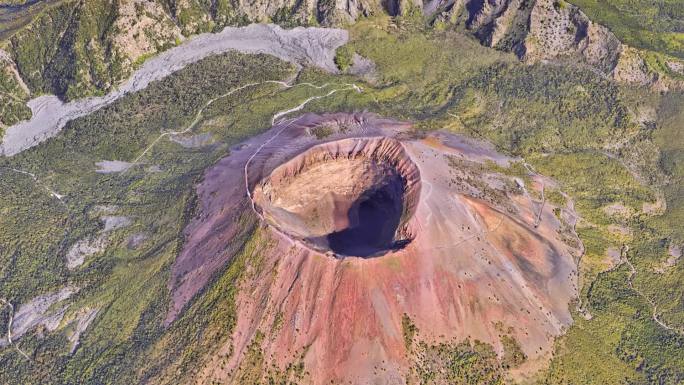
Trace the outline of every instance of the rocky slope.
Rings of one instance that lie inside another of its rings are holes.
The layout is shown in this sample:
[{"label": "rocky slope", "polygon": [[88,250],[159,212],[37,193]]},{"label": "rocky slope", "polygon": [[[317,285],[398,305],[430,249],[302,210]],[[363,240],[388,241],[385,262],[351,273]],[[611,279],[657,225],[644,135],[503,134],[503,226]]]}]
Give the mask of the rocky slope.
[{"label": "rocky slope", "polygon": [[473,32],[484,45],[513,52],[521,59],[529,63],[544,61],[562,60],[586,64],[603,75],[624,83],[642,86],[654,86],[658,89],[681,88],[682,82],[670,78],[647,65],[640,51],[622,44],[616,36],[605,26],[592,22],[579,8],[563,0],[486,0],[460,2],[442,1],[438,7],[433,6],[436,22],[449,23],[458,20],[465,20],[466,27]]},{"label": "rocky slope", "polygon": [[[124,79],[146,58],[179,43],[188,36],[202,32],[217,31],[228,25],[240,25],[253,22],[272,22],[286,26],[303,25],[340,26],[365,16],[382,15],[424,14],[429,23],[465,28],[470,31],[485,45],[514,52],[522,59],[531,63],[542,60],[579,59],[602,73],[619,81],[640,85],[656,84],[661,90],[682,85],[664,78],[648,67],[638,51],[625,46],[606,28],[593,22],[578,8],[562,0],[351,0],[310,0],[304,1],[280,0],[269,2],[186,0],[160,1],[116,0],[72,1],[55,1],[27,21],[24,27],[3,31],[0,23],[1,36],[6,36],[0,47],[6,51],[1,85],[5,83],[25,83],[32,96],[49,92],[67,100],[105,92]],[[10,125],[25,117],[27,110],[17,106],[1,111],[0,123]],[[16,87],[3,92],[15,100],[26,100],[27,95]],[[7,18],[22,11],[22,6],[4,6]],[[13,80],[14,72],[22,78]]]},{"label": "rocky slope", "polygon": [[[357,243],[354,247],[359,248],[366,246],[368,250],[360,250],[356,253],[371,254],[384,251],[411,239],[413,235],[407,225],[408,219],[413,215],[420,191],[419,171],[413,162],[408,161],[408,157],[398,141],[382,138],[375,138],[363,142],[348,140],[324,144],[311,149],[276,169],[254,192],[254,199],[268,221],[286,232],[290,236],[302,239],[319,250],[333,250],[336,243],[342,243],[344,237],[357,236],[364,239],[363,234],[345,234],[346,229],[357,227],[364,221],[364,209],[377,212],[386,221],[377,221],[372,218],[367,218],[373,225],[361,229],[375,237],[366,245]],[[329,175],[346,175],[321,185],[320,180],[328,179]],[[373,206],[373,199],[382,199],[384,204]],[[340,245],[338,252],[343,252],[347,245]],[[325,237],[336,232],[335,237]]]}]

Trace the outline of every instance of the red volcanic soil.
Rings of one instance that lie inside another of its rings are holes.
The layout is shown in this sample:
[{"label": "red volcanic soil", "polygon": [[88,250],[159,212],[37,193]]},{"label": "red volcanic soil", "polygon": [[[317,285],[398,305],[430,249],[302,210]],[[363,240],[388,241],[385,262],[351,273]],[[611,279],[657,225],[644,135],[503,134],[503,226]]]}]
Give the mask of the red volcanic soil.
[{"label": "red volcanic soil", "polygon": [[[408,125],[366,114],[306,115],[287,127],[281,126],[245,143],[209,170],[197,188],[200,206],[198,215],[186,229],[187,243],[175,264],[170,284],[173,301],[167,321],[171,322],[217,270],[229,262],[237,248],[230,240],[241,239],[259,220],[259,234],[265,239],[261,265],[266,267],[243,279],[237,299],[238,319],[231,339],[208,359],[197,382],[234,381],[257,331],[265,336],[259,344],[268,365],[282,369],[301,357],[306,372],[302,383],[404,383],[410,363],[403,336],[402,319],[406,314],[418,328],[420,339],[427,342],[476,339],[489,343],[502,355],[501,329],[505,328],[518,341],[528,360],[522,370],[535,371],[548,359],[554,339],[572,322],[567,304],[576,296],[575,259],[579,253],[577,238],[553,213],[554,206],[535,201],[518,179],[491,171],[491,161],[505,167],[511,160],[480,143],[440,132],[425,138],[410,138]],[[310,134],[312,128],[324,125],[333,128],[333,135],[321,140]],[[535,187],[553,185],[553,181],[534,174]],[[254,207],[245,188],[244,165],[250,160],[247,176]],[[356,249],[348,244],[366,245]],[[572,214],[567,206],[561,211]]]},{"label": "red volcanic soil", "polygon": [[231,242],[251,232],[255,217],[247,210],[251,203],[245,190],[245,164],[249,161],[248,173],[249,185],[253,186],[278,165],[315,144],[318,140],[309,133],[312,128],[324,125],[346,132],[333,136],[342,137],[355,135],[396,136],[400,132],[407,129],[410,125],[365,114],[328,114],[324,116],[306,114],[294,121],[284,121],[263,134],[252,138],[232,149],[231,154],[206,171],[202,182],[197,185],[198,214],[184,230],[185,242],[183,249],[172,266],[169,288],[171,292],[172,300],[165,324],[170,324],[177,316],[185,305],[205,286],[217,271],[224,267],[241,247],[243,243]]}]

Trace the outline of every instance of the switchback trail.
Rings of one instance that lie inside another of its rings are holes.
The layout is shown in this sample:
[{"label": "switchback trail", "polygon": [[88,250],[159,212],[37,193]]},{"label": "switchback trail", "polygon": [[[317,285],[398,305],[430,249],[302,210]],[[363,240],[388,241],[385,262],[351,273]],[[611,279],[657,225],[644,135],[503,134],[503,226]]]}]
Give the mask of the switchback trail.
[{"label": "switchback trail", "polygon": [[[264,84],[276,84],[280,85],[285,89],[293,88],[299,86],[305,86],[317,89],[322,89],[331,86],[330,82],[319,86],[306,82],[292,85],[280,80],[266,80],[268,81],[250,83],[242,85],[214,98],[211,99],[200,108],[196,114],[194,119],[185,129],[178,131],[170,131],[160,134],[149,146],[144,149],[142,153],[133,160],[133,164],[138,163],[145,155],[149,151],[164,137],[176,135],[181,135],[191,131],[200,121],[203,113],[209,106],[218,100],[229,96],[244,89]],[[301,105],[289,110],[279,112],[274,115],[271,121],[272,126],[276,119],[287,114],[302,109],[309,101],[322,98],[320,97],[312,97],[304,101]],[[330,91],[328,96],[340,90],[336,90]],[[360,89],[353,83],[352,87],[358,90]]]}]

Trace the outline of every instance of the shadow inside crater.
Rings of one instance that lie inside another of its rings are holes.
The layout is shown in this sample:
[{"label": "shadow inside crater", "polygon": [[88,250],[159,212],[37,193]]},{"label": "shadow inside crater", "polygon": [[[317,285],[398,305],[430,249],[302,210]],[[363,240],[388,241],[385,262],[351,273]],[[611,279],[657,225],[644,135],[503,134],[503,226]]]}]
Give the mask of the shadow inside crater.
[{"label": "shadow inside crater", "polygon": [[369,191],[358,199],[352,206],[348,213],[350,226],[346,229],[327,235],[327,242],[331,251],[340,256],[373,257],[393,249],[403,247],[407,242],[395,241],[395,236],[400,223],[403,210],[403,191],[401,178],[395,175],[389,182],[377,189]]}]

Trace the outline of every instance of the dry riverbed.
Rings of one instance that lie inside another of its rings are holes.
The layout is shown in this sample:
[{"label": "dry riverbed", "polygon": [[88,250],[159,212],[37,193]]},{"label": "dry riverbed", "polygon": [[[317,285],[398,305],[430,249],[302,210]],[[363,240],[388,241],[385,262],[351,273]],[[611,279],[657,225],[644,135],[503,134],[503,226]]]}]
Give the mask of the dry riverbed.
[{"label": "dry riverbed", "polygon": [[253,24],[245,27],[227,27],[222,32],[213,34],[209,33],[199,35],[149,60],[128,79],[115,90],[104,96],[86,98],[65,103],[53,95],[45,95],[32,99],[27,103],[32,112],[32,118],[7,128],[0,144],[0,155],[13,156],[54,136],[71,120],[91,113],[112,103],[126,94],[142,90],[154,81],[160,80],[192,63],[196,62],[208,56],[233,50],[253,54],[262,53],[269,54],[300,66],[315,66],[330,72],[337,72],[334,60],[335,50],[348,41],[347,30],[323,28],[306,28],[300,27],[287,30],[273,24]]}]

